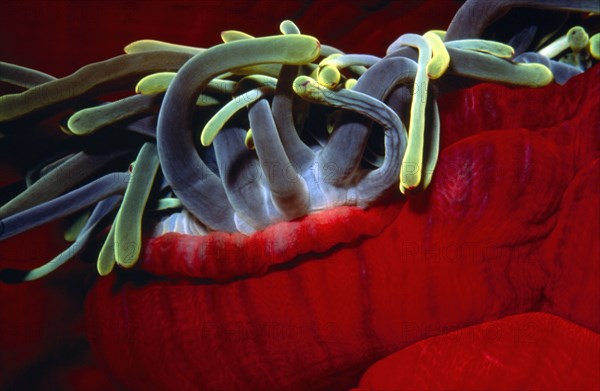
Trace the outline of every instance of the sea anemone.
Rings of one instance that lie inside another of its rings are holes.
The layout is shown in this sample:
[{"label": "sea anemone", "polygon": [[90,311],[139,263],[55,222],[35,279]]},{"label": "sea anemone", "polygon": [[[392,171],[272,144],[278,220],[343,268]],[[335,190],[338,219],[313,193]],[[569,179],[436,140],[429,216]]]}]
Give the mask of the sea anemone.
[{"label": "sea anemone", "polygon": [[[23,90],[0,96],[0,142],[9,142],[38,124],[51,124],[69,136],[27,172],[23,185],[2,189],[8,200],[0,209],[0,241],[70,215],[64,236],[73,243],[49,262],[33,269],[0,266],[0,281],[13,284],[41,278],[77,256],[95,261],[100,278],[87,298],[88,336],[96,354],[109,373],[128,388],[327,389],[355,386],[359,375],[377,360],[418,340],[516,313],[545,310],[598,332],[597,311],[574,311],[544,298],[568,271],[548,258],[561,238],[540,242],[562,230],[565,201],[590,190],[584,178],[597,176],[598,138],[597,89],[599,40],[596,1],[465,2],[446,29],[391,37],[386,55],[350,54],[306,34],[291,20],[282,21],[279,34],[259,38],[233,29],[222,33],[223,44],[202,48],[144,39],[126,45],[124,55],[87,65],[63,79],[13,64],[0,63],[1,82]],[[561,108],[552,113],[527,112],[527,99],[547,97],[543,105]],[[565,129],[577,128],[583,112],[592,125],[580,124],[581,133],[569,145]],[[405,324],[426,325],[427,330],[406,336]],[[583,90],[588,98],[565,104],[570,93]],[[519,6],[529,7],[527,23],[519,19]],[[501,117],[509,110],[520,111],[519,119]],[[124,90],[133,95],[105,100]]]}]

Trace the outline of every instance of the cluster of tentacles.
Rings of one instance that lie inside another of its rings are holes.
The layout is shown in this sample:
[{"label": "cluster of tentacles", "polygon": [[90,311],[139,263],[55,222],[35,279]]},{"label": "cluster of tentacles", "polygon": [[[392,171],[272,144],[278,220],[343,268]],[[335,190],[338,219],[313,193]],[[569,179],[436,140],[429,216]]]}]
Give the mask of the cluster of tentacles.
[{"label": "cluster of tentacles", "polygon": [[[171,231],[202,236],[212,231],[251,233],[281,221],[291,220],[338,205],[355,205],[365,208],[401,193],[411,195],[426,189],[431,181],[439,150],[440,128],[436,97],[439,93],[477,81],[490,81],[519,86],[539,87],[555,81],[562,84],[600,59],[600,33],[564,23],[539,37],[541,31],[523,30],[507,43],[479,38],[499,10],[494,8],[476,22],[463,20],[478,7],[475,1],[467,11],[458,13],[447,31],[431,31],[422,35],[406,34],[393,41],[384,58],[362,54],[348,54],[301,33],[291,20],[281,23],[281,35],[258,38],[236,31],[222,32],[223,44],[204,49],[147,40],[134,42],[125,48],[125,55],[89,65],[62,79],[7,63],[0,63],[0,81],[25,90],[0,97],[1,136],[10,137],[18,129],[32,125],[70,107],[75,111],[57,126],[68,135],[62,149],[28,170],[23,189],[3,188],[3,197],[9,199],[0,209],[0,241],[61,217],[74,215],[64,237],[73,244],[50,262],[32,271],[1,270],[1,280],[13,282],[40,278],[81,252],[103,228],[110,227],[98,255],[97,267],[101,276],[109,273],[115,264],[132,268],[141,254],[144,221],[156,236]],[[583,2],[575,7],[559,1],[548,8],[573,9],[585,15],[598,11],[596,2]],[[135,85],[135,95],[107,102],[101,99],[107,93],[117,92]]]}]

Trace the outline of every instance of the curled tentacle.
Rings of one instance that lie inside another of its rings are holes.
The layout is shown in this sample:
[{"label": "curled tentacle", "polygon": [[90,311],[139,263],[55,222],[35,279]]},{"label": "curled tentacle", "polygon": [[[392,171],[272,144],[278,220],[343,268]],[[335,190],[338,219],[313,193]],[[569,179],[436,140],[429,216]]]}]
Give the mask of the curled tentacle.
[{"label": "curled tentacle", "polygon": [[[508,44],[478,38],[493,21],[515,6],[583,11],[599,9],[590,1],[507,0],[495,2],[468,1],[455,18],[448,31],[432,30],[421,36],[406,33],[390,45],[385,59],[365,54],[348,54],[302,34],[294,23],[286,20],[279,26],[283,36],[257,38],[236,30],[222,32],[224,44],[205,49],[150,40],[137,41],[125,47],[126,55],[86,66],[63,79],[0,62],[0,81],[29,90],[0,97],[0,123],[9,121],[8,130],[21,124],[20,119],[35,120],[64,108],[74,109],[66,130],[63,122],[56,126],[68,135],[79,134],[94,142],[109,132],[122,130],[137,148],[145,141],[130,175],[122,173],[93,180],[114,160],[130,152],[125,146],[108,154],[92,154],[62,143],[63,152],[29,170],[26,191],[14,197],[21,183],[3,188],[2,192],[15,198],[0,209],[1,240],[60,217],[80,212],[64,236],[80,247],[90,239],[93,230],[124,198],[98,256],[96,268],[101,276],[110,273],[114,266],[132,267],[140,255],[142,221],[156,223],[151,229],[155,236],[173,232],[202,236],[215,231],[252,233],[284,220],[290,220],[337,205],[368,207],[384,200],[399,183],[401,193],[413,195],[430,185],[440,148],[440,120],[436,100],[438,92],[484,81],[537,88],[554,80],[561,84],[598,61],[600,34],[590,36],[581,26],[572,27],[564,37],[536,53],[518,54],[549,29],[542,23],[533,23],[505,38]],[[71,257],[63,252],[49,263],[31,272],[7,270],[0,272],[0,280],[22,281],[45,275]],[[112,102],[88,102],[88,98],[134,86],[138,95]],[[570,26],[561,26],[536,43],[535,49]],[[504,19],[484,33],[501,36],[495,29]],[[100,134],[92,134],[96,129],[115,124]],[[91,181],[75,190],[70,190],[83,181]],[[80,250],[70,246],[71,256]],[[239,114],[247,109],[248,119]]]},{"label": "curled tentacle", "polygon": [[351,193],[351,197],[356,197],[358,206],[366,206],[381,198],[396,182],[400,170],[399,165],[402,160],[407,143],[406,129],[395,112],[381,101],[358,91],[342,89],[337,91],[323,92],[318,83],[309,77],[304,76],[298,78],[295,82],[295,91],[303,98],[314,102],[326,104],[333,107],[350,109],[369,118],[382,126],[385,132],[385,139],[386,157],[381,167],[368,173],[364,178],[360,178],[355,195]]},{"label": "curled tentacle", "polygon": [[514,62],[525,63],[535,63],[540,64],[548,68],[554,76],[554,81],[558,84],[563,85],[571,78],[584,72],[580,69],[570,65],[558,62],[538,53],[532,52],[525,52],[514,58]]},{"label": "curled tentacle", "polygon": [[196,56],[183,66],[168,88],[159,117],[157,133],[158,147],[161,165],[165,176],[186,208],[202,222],[212,228],[230,232],[236,229],[231,206],[228,202],[220,179],[206,167],[196,152],[193,144],[192,119],[192,104],[209,80],[225,72],[243,67],[266,63],[279,63],[298,64],[312,62],[319,54],[319,45],[317,40],[311,37],[299,35],[281,36],[243,40],[215,46]]},{"label": "curled tentacle", "polygon": [[200,140],[203,146],[209,146],[213,141],[217,135],[229,120],[239,111],[251,104],[274,92],[273,88],[269,86],[265,86],[251,90],[236,97],[221,108],[205,125],[201,133]]},{"label": "curled tentacle", "polygon": [[[344,115],[338,128],[334,130],[328,143],[319,154],[320,164],[325,167],[335,167],[329,178],[333,184],[342,185],[354,177],[359,166],[370,131],[369,121],[363,118],[351,117],[352,121],[348,122],[348,115]],[[380,100],[385,100],[392,90],[399,85],[413,83],[416,75],[417,65],[414,61],[401,57],[390,57],[382,60],[367,71],[358,81],[353,91],[361,92]]]},{"label": "curled tentacle", "polygon": [[534,87],[544,86],[552,82],[553,78],[553,74],[546,66],[535,63],[515,63],[499,58],[495,56],[475,51],[458,49],[448,47],[451,59],[450,72],[457,75],[471,78],[483,81],[505,83],[514,85]]},{"label": "curled tentacle", "polygon": [[429,31],[423,35],[423,37],[432,50],[432,58],[427,64],[426,70],[428,78],[433,79],[438,79],[444,74],[449,66],[450,60],[449,54],[441,38],[434,32]]}]

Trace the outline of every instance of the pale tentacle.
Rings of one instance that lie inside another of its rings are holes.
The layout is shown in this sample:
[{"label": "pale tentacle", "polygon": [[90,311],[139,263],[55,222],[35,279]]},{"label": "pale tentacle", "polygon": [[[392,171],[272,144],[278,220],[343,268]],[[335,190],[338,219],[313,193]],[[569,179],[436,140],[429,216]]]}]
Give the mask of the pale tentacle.
[{"label": "pale tentacle", "polygon": [[[427,72],[432,56],[432,51],[430,45],[427,40],[420,36],[415,34],[404,34],[397,39],[392,45],[397,44],[417,48],[419,52],[419,56],[417,72],[415,78],[411,107],[409,125],[409,133],[408,144],[402,162],[402,166],[400,176],[400,189],[402,193],[415,188],[421,184],[422,174],[424,167],[423,160],[423,156],[425,125],[425,112],[427,100],[428,86],[428,77]],[[409,175],[405,172],[413,166],[415,169],[414,173]]]},{"label": "pale tentacle", "polygon": [[17,65],[4,62],[0,62],[0,82],[7,83],[16,86],[26,88],[31,88],[50,81],[56,80],[56,78],[52,76],[42,72]]},{"label": "pale tentacle", "polygon": [[89,135],[104,127],[138,116],[158,111],[161,102],[162,96],[158,94],[153,95],[135,95],[99,106],[83,109],[73,114],[69,119],[67,125],[69,130],[76,135]]},{"label": "pale tentacle", "polygon": [[156,51],[117,56],[111,59],[87,65],[69,76],[44,83],[17,94],[11,94],[0,96],[0,122],[10,121],[32,115],[43,109],[51,109],[63,104],[71,103],[79,98],[110,90],[118,90],[128,85],[131,79],[140,76],[159,71],[179,69],[186,61],[190,59],[190,55],[176,52]]},{"label": "pale tentacle", "polygon": [[249,233],[267,227],[271,222],[269,214],[264,212],[275,209],[269,206],[270,201],[266,188],[262,185],[264,178],[260,165],[253,154],[244,146],[245,130],[233,127],[223,129],[213,142],[221,179],[229,201],[238,217],[253,229],[249,232],[238,225],[238,230],[245,233]]},{"label": "pale tentacle", "polygon": [[299,67],[295,66],[284,66],[280,73],[272,104],[272,111],[281,142],[292,165],[300,170],[303,170],[314,161],[314,153],[300,138],[294,122],[294,99],[295,95],[293,91],[292,85],[299,72]]},{"label": "pale tentacle", "polygon": [[137,261],[141,252],[142,242],[142,216],[159,167],[159,162],[155,143],[145,143],[140,150],[138,155],[128,184],[123,198],[123,202],[114,223],[116,225],[114,233],[115,243],[115,260],[120,266],[127,267],[133,266]]},{"label": "pale tentacle", "polygon": [[519,55],[513,59],[515,62],[522,63],[537,63],[549,68],[554,77],[554,81],[558,84],[563,85],[571,78],[584,72],[580,69],[554,60],[552,60],[545,56],[535,52],[526,52]]},{"label": "pale tentacle", "polygon": [[211,228],[231,232],[236,230],[233,210],[227,200],[225,191],[219,178],[211,172],[197,154],[193,145],[192,118],[192,106],[195,98],[211,79],[225,72],[243,67],[266,63],[279,63],[298,64],[312,62],[319,54],[319,45],[317,40],[311,37],[299,35],[278,36],[243,40],[215,46],[194,57],[183,66],[168,88],[159,117],[157,133],[158,147],[161,165],[166,178],[171,184],[174,191],[188,210],[202,222]]},{"label": "pale tentacle", "polygon": [[[294,120],[294,100],[295,96],[292,85],[300,70],[300,66],[286,65],[281,67],[272,104],[272,110],[273,116],[279,135],[281,142],[292,165],[302,172],[314,161],[314,153],[308,146],[301,141]],[[280,30],[284,35],[300,34],[300,30],[293,22],[286,20],[280,24]]]},{"label": "pale tentacle", "polygon": [[[334,130],[328,143],[319,154],[320,165],[327,167],[335,167],[335,171],[331,173],[330,179],[333,184],[342,185],[353,178],[359,166],[370,132],[370,122],[363,118],[358,118],[350,113],[344,113],[338,127]],[[417,65],[414,61],[401,57],[392,57],[383,60],[369,69],[358,81],[353,91],[361,92],[380,100],[385,100],[390,93],[399,85],[406,84],[412,84],[416,75]]]},{"label": "pale tentacle", "polygon": [[7,283],[15,283],[35,280],[47,275],[68,261],[81,253],[86,247],[92,238],[92,235],[103,219],[113,211],[120,202],[122,197],[119,195],[114,195],[99,201],[77,238],[70,246],[55,257],[52,260],[41,266],[29,271],[25,270],[9,269],[0,270],[0,281]]},{"label": "pale tentacle", "polygon": [[515,63],[487,54],[474,51],[457,49],[448,47],[448,52],[450,53],[451,61],[449,72],[458,75],[489,82],[497,82],[523,86],[536,87],[544,86],[553,81],[553,73],[546,67],[540,64],[530,63]]},{"label": "pale tentacle", "polygon": [[85,152],[80,152],[67,159],[57,167],[43,176],[24,191],[0,208],[0,218],[13,215],[22,212],[51,200],[56,197],[71,189],[77,184],[93,175],[112,162],[130,152],[129,150],[119,148],[107,153],[99,154],[93,154]]},{"label": "pale tentacle", "polygon": [[127,185],[129,178],[129,174],[125,173],[113,173],[104,176],[75,190],[36,206],[26,210],[7,217],[2,220],[3,226],[3,231],[0,235],[0,239],[4,240],[8,238],[62,217],[79,211],[99,201],[112,195],[123,193]]},{"label": "pale tentacle", "polygon": [[314,102],[328,105],[333,107],[350,109],[375,121],[383,127],[385,134],[385,140],[386,156],[381,167],[366,174],[356,185],[356,193],[350,194],[350,198],[356,199],[357,205],[364,207],[376,201],[386,194],[396,182],[400,169],[399,165],[402,160],[407,143],[406,129],[396,113],[388,106],[379,100],[358,91],[344,89],[323,93],[322,89],[316,81],[303,75],[295,80],[295,91],[304,99]]},{"label": "pale tentacle", "polygon": [[261,99],[249,108],[250,125],[253,130],[253,142],[269,187],[273,203],[285,218],[289,220],[302,216],[309,210],[309,194],[305,180],[300,176],[290,162],[280,140],[274,120],[268,103],[265,99]]}]

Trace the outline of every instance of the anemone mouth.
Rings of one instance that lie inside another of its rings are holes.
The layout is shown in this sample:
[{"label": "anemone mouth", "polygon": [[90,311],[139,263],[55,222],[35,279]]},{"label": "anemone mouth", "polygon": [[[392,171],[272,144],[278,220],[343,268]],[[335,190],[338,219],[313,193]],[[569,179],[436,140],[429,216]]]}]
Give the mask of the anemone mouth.
[{"label": "anemone mouth", "polygon": [[[79,252],[108,223],[113,222],[98,256],[97,269],[104,276],[116,266],[132,268],[143,253],[142,224],[157,213],[163,216],[153,230],[156,237],[172,232],[208,236],[198,241],[203,247],[225,233],[233,234],[233,243],[264,235],[265,240],[297,223],[303,227],[325,211],[341,207],[373,208],[398,195],[417,196],[431,184],[440,148],[440,121],[436,97],[468,79],[529,87],[546,86],[554,80],[561,84],[596,63],[598,33],[591,38],[582,26],[560,26],[554,30],[565,35],[539,53],[519,53],[539,43],[533,33],[517,31],[508,42],[519,46],[519,51],[503,42],[480,39],[487,26],[508,9],[521,2],[492,4],[469,2],[458,12],[447,32],[439,31],[402,35],[389,46],[385,58],[363,54],[346,54],[305,34],[290,20],[280,25],[281,35],[256,38],[238,31],[222,32],[223,44],[204,49],[150,40],[136,41],[125,48],[126,54],[86,66],[62,79],[11,64],[1,63],[3,81],[26,90],[0,97],[0,120],[8,137],[19,127],[75,104],[76,112],[61,122],[60,129],[70,136],[84,136],[96,141],[108,126],[134,140],[115,149],[96,151],[88,145],[64,150],[31,169],[26,181],[27,188],[0,208],[1,240],[65,215],[80,213],[67,234],[73,241],[72,247],[41,268],[25,274],[4,271],[4,280],[34,279],[49,273]],[[559,1],[550,4],[523,2],[529,6],[586,13],[597,10],[597,4],[588,1],[575,6]],[[108,91],[119,91],[134,84],[136,95],[108,102],[92,101]],[[475,22],[469,15],[476,11],[484,15]],[[241,273],[227,272],[228,279]],[[198,249],[195,256],[208,256]],[[257,273],[265,267],[253,266]]]},{"label": "anemone mouth", "polygon": [[142,256],[139,263],[139,269],[153,275],[174,280],[182,279],[209,282],[227,283],[237,279],[260,276],[273,271],[287,270],[309,260],[322,257],[329,251],[342,245],[357,246],[363,240],[376,236],[395,220],[404,202],[389,202],[366,210],[357,207],[341,206],[305,216],[296,220],[280,222],[249,235],[238,233],[211,232],[204,236],[191,235],[172,232],[146,239]]}]

